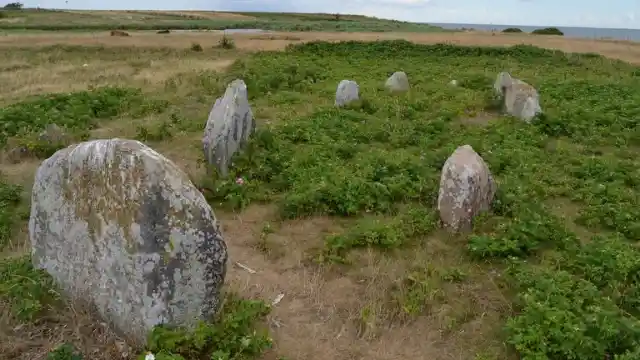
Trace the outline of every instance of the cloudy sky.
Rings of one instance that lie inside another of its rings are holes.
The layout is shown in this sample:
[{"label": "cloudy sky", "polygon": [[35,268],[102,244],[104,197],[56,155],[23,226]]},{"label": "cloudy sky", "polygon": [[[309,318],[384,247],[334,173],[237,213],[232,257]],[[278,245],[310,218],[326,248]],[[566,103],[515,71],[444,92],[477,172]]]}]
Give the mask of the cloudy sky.
[{"label": "cloudy sky", "polygon": [[410,21],[489,24],[578,26],[595,27],[640,28],[640,0],[614,0],[606,3],[602,0],[296,0],[132,0],[24,0],[25,7],[38,6],[46,8],[113,9],[202,10],[306,12],[351,13]]}]

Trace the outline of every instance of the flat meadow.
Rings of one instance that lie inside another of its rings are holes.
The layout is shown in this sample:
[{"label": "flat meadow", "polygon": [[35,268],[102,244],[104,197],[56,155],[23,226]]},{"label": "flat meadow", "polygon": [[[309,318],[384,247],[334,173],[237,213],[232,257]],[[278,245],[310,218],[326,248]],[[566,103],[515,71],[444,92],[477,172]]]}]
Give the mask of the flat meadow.
[{"label": "flat meadow", "polygon": [[[98,40],[87,34],[44,36],[14,34],[0,40],[0,143],[2,147],[0,194],[0,359],[142,359],[148,349],[158,360],[227,359],[535,359],[628,360],[640,358],[640,251],[637,246],[640,234],[640,70],[636,65],[592,53],[569,53],[520,44],[511,47],[416,43],[403,40],[308,42],[298,33],[252,40],[242,36],[220,44],[204,34],[182,35],[179,43],[164,35],[148,34],[138,45],[136,32],[130,39]],[[37,165],[56,150],[82,140],[115,137],[137,139],[155,149],[183,168],[206,196],[221,223],[229,251],[225,304],[217,319],[191,332],[157,327],[146,344],[130,344],[109,329],[87,304],[65,301],[48,276],[30,266],[27,226],[31,185]],[[472,233],[453,237],[439,228],[436,204],[441,168],[450,154],[464,143],[472,146],[486,161],[499,187],[490,211],[476,219]],[[231,80],[244,79],[258,128],[246,150],[235,158],[231,178],[219,179],[204,171],[201,140],[209,110]],[[530,125],[502,114],[492,85],[499,71],[506,71],[538,88],[545,113]],[[336,85],[345,78],[358,81],[362,99],[342,110],[334,107]],[[406,95],[390,95],[382,85],[394,71],[406,71],[412,88]],[[64,128],[68,135],[59,142],[43,141],[37,135],[52,122]],[[512,43],[516,37],[484,35],[493,42]],[[26,147],[29,155],[13,160],[12,149]]]}]

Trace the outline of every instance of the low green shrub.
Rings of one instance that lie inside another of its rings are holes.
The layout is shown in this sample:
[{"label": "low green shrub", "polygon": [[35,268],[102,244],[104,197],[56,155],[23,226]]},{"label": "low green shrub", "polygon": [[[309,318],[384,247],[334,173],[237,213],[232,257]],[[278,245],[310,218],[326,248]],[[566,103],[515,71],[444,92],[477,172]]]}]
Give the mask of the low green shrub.
[{"label": "low green shrub", "polygon": [[553,27],[547,27],[549,28],[537,29],[532,31],[532,34],[545,35],[557,35],[562,36],[565,34],[557,28]]},{"label": "low green shrub", "polygon": [[506,28],[501,31],[504,33],[522,33],[523,31],[519,28],[509,27],[511,28]]}]

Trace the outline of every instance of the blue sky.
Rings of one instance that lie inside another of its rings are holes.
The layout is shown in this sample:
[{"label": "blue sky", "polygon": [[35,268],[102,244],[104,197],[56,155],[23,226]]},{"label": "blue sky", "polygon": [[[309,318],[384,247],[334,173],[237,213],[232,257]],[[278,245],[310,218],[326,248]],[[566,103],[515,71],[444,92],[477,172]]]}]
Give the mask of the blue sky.
[{"label": "blue sky", "polygon": [[493,24],[578,26],[593,27],[640,28],[640,0],[615,0],[606,3],[602,0],[406,0],[222,0],[59,0],[26,0],[22,2],[27,6],[38,6],[47,8],[104,9],[132,9],[185,10],[266,11],[350,13],[403,20],[422,22],[480,23]]}]

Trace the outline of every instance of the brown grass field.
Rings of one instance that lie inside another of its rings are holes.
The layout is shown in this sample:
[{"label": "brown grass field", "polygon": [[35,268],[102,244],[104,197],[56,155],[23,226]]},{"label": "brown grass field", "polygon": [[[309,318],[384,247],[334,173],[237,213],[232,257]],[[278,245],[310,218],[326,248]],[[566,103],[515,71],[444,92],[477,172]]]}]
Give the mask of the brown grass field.
[{"label": "brown grass field", "polygon": [[[451,33],[355,33],[305,32],[272,32],[268,34],[236,34],[232,36],[237,45],[238,50],[245,51],[279,50],[291,43],[319,40],[332,41],[358,40],[367,41],[401,39],[424,44],[447,43],[458,45],[481,46],[508,46],[520,44],[528,44],[540,47],[578,53],[594,53],[636,64],[640,63],[640,44],[633,41],[613,40],[576,39],[553,36],[545,36],[526,34],[507,34],[476,31]],[[223,35],[221,31],[179,31],[160,37],[152,31],[133,32],[130,38],[111,38],[108,32],[94,33],[41,33],[0,36],[0,46],[5,47],[32,47],[56,45],[99,46],[127,46],[156,48],[161,47],[184,48],[194,41],[206,47],[216,45]]]},{"label": "brown grass field", "polygon": [[149,15],[164,16],[162,15],[177,16],[175,15],[184,16],[189,16],[204,19],[210,19],[217,20],[215,19],[236,20],[253,20],[256,18],[254,17],[246,15],[227,12],[203,11],[173,11],[151,10],[142,12],[138,11],[110,10],[99,11],[83,10],[69,10],[65,12],[73,14],[81,14],[97,16],[111,16],[115,18],[129,17]]},{"label": "brown grass field", "polygon": [[[262,298],[269,301],[282,292],[285,298],[268,317],[275,347],[264,359],[278,358],[319,360],[342,359],[392,360],[399,359],[473,359],[478,349],[484,349],[490,359],[505,358],[507,353],[496,333],[501,323],[498,315],[510,306],[499,289],[499,279],[487,275],[487,269],[463,261],[458,247],[435,235],[424,248],[403,261],[368,250],[359,254],[360,267],[344,270],[309,264],[307,253],[320,244],[324,235],[342,227],[340,223],[325,217],[284,222],[267,235],[263,227],[275,217],[272,207],[252,205],[240,214],[215,210],[222,223],[230,255],[228,282],[230,287],[245,296]],[[145,92],[160,92],[172,104],[180,104],[183,116],[206,119],[209,108],[188,100],[192,96],[190,78],[202,71],[223,71],[236,60],[251,52],[283,49],[287,44],[316,40],[361,40],[404,39],[419,43],[448,43],[462,45],[507,45],[526,44],[578,53],[596,53],[640,65],[640,44],[621,41],[603,41],[545,36],[495,34],[480,32],[450,33],[283,33],[231,35],[237,46],[234,50],[213,49],[222,36],[221,32],[175,32],[161,36],[153,32],[131,32],[132,37],[110,37],[108,32],[92,33],[29,33],[0,36],[0,105],[6,105],[34,95],[86,89],[90,86],[123,85],[143,88]],[[24,325],[14,321],[0,304],[0,359],[41,360],[51,348],[63,340],[71,340],[94,359],[121,359],[132,355],[120,339],[77,304],[41,323]],[[426,318],[379,332],[378,324],[391,315],[381,303],[385,290],[397,275],[428,258],[435,272],[445,266],[460,266],[474,278],[473,286],[444,286],[440,289],[450,301]],[[199,147],[201,133],[185,133],[155,144],[154,148],[178,164],[195,178],[202,172],[196,161],[201,156]],[[92,137],[135,137],[136,126],[153,124],[158,119],[150,117],[134,120],[125,118],[113,121],[92,132]],[[1,163],[2,171],[12,182],[23,184],[28,189],[40,160],[28,160],[17,164]],[[3,255],[10,256],[28,251],[26,224]],[[480,314],[444,342],[441,335],[449,323],[458,321],[469,313]],[[279,113],[266,102],[253,105],[258,119],[276,119]],[[61,45],[102,47],[94,56],[91,51],[64,50]],[[206,50],[199,53],[187,51],[192,43],[200,43]],[[169,91],[166,87],[166,81],[179,75],[181,80]],[[375,320],[367,321],[360,312],[367,305]],[[240,263],[258,271],[253,275],[235,264]],[[294,111],[308,112],[309,104],[300,104]],[[350,326],[355,320],[363,323],[359,330]]]}]

